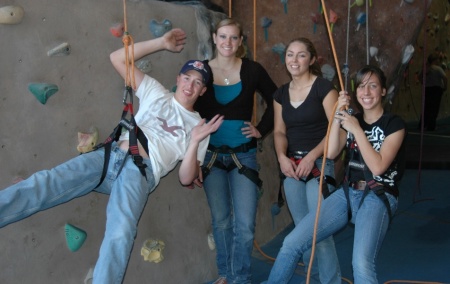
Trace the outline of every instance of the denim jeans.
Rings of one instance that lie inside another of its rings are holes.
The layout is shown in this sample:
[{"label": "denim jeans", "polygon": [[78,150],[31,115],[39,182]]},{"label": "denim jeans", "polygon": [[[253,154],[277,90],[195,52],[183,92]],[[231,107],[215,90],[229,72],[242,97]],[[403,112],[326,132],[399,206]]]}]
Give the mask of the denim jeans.
[{"label": "denim jeans", "polygon": [[[251,255],[253,247],[254,234],[255,230],[258,195],[258,186],[242,174],[238,173],[238,169],[236,168],[229,172],[223,169],[212,167],[210,172],[204,181],[204,187],[211,213],[212,219],[213,234],[216,246],[216,260],[219,276],[227,278],[228,283],[251,283]],[[252,152],[245,153],[236,153],[239,163],[255,170],[257,169],[256,153]],[[235,163],[230,155],[219,154],[216,160],[227,166]],[[212,152],[208,151],[206,155],[204,165],[208,164],[212,156]]]},{"label": "denim jeans", "polygon": [[[355,224],[355,230],[352,263],[355,284],[377,284],[376,265],[376,258],[389,225],[389,214],[382,200],[370,191],[365,198],[363,204],[359,207],[361,199],[363,195],[363,191],[350,188],[349,193],[350,204],[352,213],[352,218],[351,222]],[[272,269],[267,283],[277,283],[275,284],[287,283],[292,276],[299,260],[302,256],[304,252],[311,248],[316,212],[309,212],[285,239]],[[341,188],[324,200],[321,207],[317,233],[317,242],[321,241],[335,233],[348,224],[348,216],[347,201],[345,195],[344,190]],[[386,194],[390,204],[392,215],[397,209],[397,199],[390,194]]]},{"label": "denim jeans", "polygon": [[[284,190],[288,207],[295,225],[298,226],[302,219],[310,212],[315,212],[317,208],[318,198],[319,182],[314,177],[306,183],[302,181],[298,181],[293,178],[287,177],[284,181]],[[341,284],[341,273],[337,254],[335,248],[333,237],[329,236],[316,245],[315,256],[311,270],[314,277],[320,279],[320,283],[325,284],[332,283]],[[334,177],[334,162],[331,160],[326,160],[326,164],[324,170],[324,175]],[[311,249],[303,253],[303,261],[305,265],[305,272],[307,272],[311,254]],[[321,170],[323,159],[320,158],[316,160],[317,167]]]},{"label": "denim jeans", "polygon": [[[145,158],[147,179],[142,176],[137,167],[130,158],[126,159],[124,166],[119,176],[117,175],[126,155],[114,142],[112,149],[107,174],[104,181],[95,191],[110,195],[107,207],[107,215],[105,235],[101,245],[99,256],[94,270],[93,283],[122,283],[136,234],[139,219],[147,201],[148,195],[155,187],[155,182],[150,161]],[[93,191],[94,187],[98,184],[103,170],[104,156],[104,148],[96,151],[80,155],[50,170],[39,171],[31,176],[29,178],[0,191],[0,228],[10,223],[18,221],[35,213],[69,201]]]}]

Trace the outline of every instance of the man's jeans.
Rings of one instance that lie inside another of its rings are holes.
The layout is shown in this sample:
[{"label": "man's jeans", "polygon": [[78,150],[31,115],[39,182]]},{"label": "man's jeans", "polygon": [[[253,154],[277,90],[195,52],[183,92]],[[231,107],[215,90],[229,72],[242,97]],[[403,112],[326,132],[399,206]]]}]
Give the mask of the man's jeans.
[{"label": "man's jeans", "polygon": [[[145,206],[149,193],[156,187],[150,161],[147,159],[143,160],[147,165],[146,172],[148,181],[146,181],[130,158],[126,159],[125,164],[119,176],[117,175],[126,155],[114,142],[112,149],[107,174],[104,181],[95,191],[110,195],[107,207],[107,217],[105,235],[100,250],[100,254],[94,270],[93,283],[122,283],[136,234],[138,221]],[[104,148],[96,151],[80,155],[50,170],[45,170],[35,173],[27,179],[0,191],[0,227],[18,221],[35,213],[69,201],[93,191],[94,187],[98,184],[103,170],[104,156]]]},{"label": "man's jeans", "polygon": [[[216,167],[212,167],[210,172],[204,181],[204,187],[211,212],[212,220],[213,233],[216,246],[216,259],[219,276],[226,277],[229,283],[251,283],[251,256],[253,245],[258,196],[258,189],[255,183],[242,174],[238,173],[237,167],[230,172]],[[236,154],[241,164],[256,170],[257,164],[255,152],[248,152]],[[219,154],[216,160],[227,166],[234,163],[232,156]],[[212,153],[208,151],[206,155],[204,165],[208,164],[211,158]]]},{"label": "man's jeans", "polygon": [[[317,208],[318,198],[319,183],[316,178],[313,178],[306,183],[302,181],[298,181],[293,178],[287,177],[284,181],[284,188],[287,204],[295,225],[297,226],[304,217],[310,212],[316,212]],[[335,248],[333,237],[330,236],[316,244],[315,256],[312,269],[312,275],[318,275],[322,284],[341,284],[341,275],[338,257]],[[334,177],[334,162],[327,159],[324,171],[324,175]],[[303,261],[305,265],[305,273],[307,271],[311,254],[311,250],[307,250],[303,255]],[[316,162],[317,167],[321,170],[323,160],[320,157]],[[330,189],[334,190],[333,186],[328,185]]]},{"label": "man's jeans", "polygon": [[[376,258],[389,225],[389,215],[383,201],[372,192],[369,192],[360,208],[359,207],[361,199],[363,195],[363,191],[350,188],[349,193],[350,203],[352,214],[352,221],[355,225],[355,230],[352,261],[354,278],[354,284],[377,284],[376,267]],[[311,248],[312,242],[315,219],[315,212],[311,212],[301,220],[301,221],[285,239],[269,277],[268,283],[288,283],[292,276],[299,260],[302,256],[304,252]],[[348,218],[347,201],[345,195],[344,190],[341,188],[322,202],[317,233],[317,242],[321,241],[335,233],[348,224]],[[397,208],[397,199],[390,194],[386,194],[390,204],[392,214],[394,214]]]}]

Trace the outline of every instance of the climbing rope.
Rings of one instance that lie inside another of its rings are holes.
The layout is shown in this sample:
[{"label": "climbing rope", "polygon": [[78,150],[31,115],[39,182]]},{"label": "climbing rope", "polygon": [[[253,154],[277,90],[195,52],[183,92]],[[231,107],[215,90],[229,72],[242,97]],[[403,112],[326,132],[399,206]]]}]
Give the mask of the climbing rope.
[{"label": "climbing rope", "polygon": [[[256,40],[257,36],[256,31],[256,0],[253,0],[253,33],[254,37],[253,42],[253,60],[255,61],[257,60],[256,47]],[[253,102],[253,107],[252,124],[256,124],[257,116],[257,97],[255,92]]]},{"label": "climbing rope", "polygon": [[[122,38],[122,41],[124,45],[125,55],[126,74],[125,79],[125,86],[131,86],[135,91],[136,87],[134,69],[134,42],[132,36],[128,33],[127,22],[127,17],[126,0],[123,0],[124,20],[124,34]],[[131,48],[131,54],[129,51],[130,46]]]},{"label": "climbing rope", "polygon": [[343,69],[343,71],[345,78],[345,83],[344,88],[347,89],[348,80],[349,72],[349,65],[348,61],[349,53],[349,39],[350,19],[350,14],[351,0],[348,0],[347,18],[347,22],[346,41],[346,50],[345,61]]},{"label": "climbing rope", "polygon": [[[320,190],[318,190],[318,202],[316,212],[316,216],[314,226],[313,235],[313,239],[311,251],[311,257],[309,263],[307,275],[306,284],[310,283],[311,272],[312,266],[314,259],[317,237],[317,230],[320,212],[322,199],[322,194]],[[336,67],[340,66],[337,58],[336,51],[332,34],[329,22],[325,1],[321,0],[324,17],[326,24],[329,40],[331,45],[331,49]],[[328,151],[329,135],[333,119],[329,120],[329,121],[325,138],[325,143],[324,147],[323,160],[322,164],[319,184],[319,188],[322,188],[326,162],[327,153]],[[341,72],[337,72],[341,90],[345,90],[342,78]],[[337,108],[338,102],[336,102],[331,113],[335,113]]]},{"label": "climbing rope", "polygon": [[[420,187],[421,179],[421,170],[423,154],[423,149],[424,127],[424,112],[425,100],[426,78],[426,58],[427,58],[426,54],[427,50],[426,48],[427,36],[427,32],[424,32],[423,35],[424,39],[423,48],[423,55],[422,78],[422,103],[421,114],[420,137],[420,145],[419,158],[418,171],[416,189],[413,195],[413,202],[416,203],[416,193],[421,193],[421,185]],[[424,1],[424,25],[426,25],[427,17],[427,1]]]},{"label": "climbing rope", "polygon": [[366,62],[367,66],[369,64],[370,56],[369,39],[369,1],[366,0],[366,20],[365,24],[366,30]]}]

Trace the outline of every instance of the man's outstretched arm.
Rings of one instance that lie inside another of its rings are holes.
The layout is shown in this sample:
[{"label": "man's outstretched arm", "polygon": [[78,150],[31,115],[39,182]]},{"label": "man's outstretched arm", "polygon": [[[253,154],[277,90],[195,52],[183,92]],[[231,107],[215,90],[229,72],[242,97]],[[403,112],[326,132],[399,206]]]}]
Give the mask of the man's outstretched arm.
[{"label": "man's outstretched arm", "polygon": [[199,162],[197,159],[197,153],[200,142],[204,139],[210,134],[216,131],[223,122],[223,116],[219,115],[215,115],[208,123],[205,123],[205,119],[201,120],[193,129],[191,133],[191,139],[187,151],[179,169],[179,179],[181,184],[185,186],[191,185],[196,178],[198,177],[199,173]]},{"label": "man's outstretched arm", "polygon": [[[186,42],[186,33],[181,29],[173,29],[162,36],[162,37],[140,42],[134,44],[134,61],[138,60],[143,57],[161,50],[167,50],[173,52],[181,52],[183,49]],[[110,54],[110,59],[114,67],[125,80],[127,69],[125,51],[124,47],[115,51]],[[136,67],[134,69],[134,76],[136,84],[136,88],[138,88],[144,77],[144,73]],[[133,49],[129,46],[128,50],[130,54],[128,58],[132,58],[131,53]]]}]

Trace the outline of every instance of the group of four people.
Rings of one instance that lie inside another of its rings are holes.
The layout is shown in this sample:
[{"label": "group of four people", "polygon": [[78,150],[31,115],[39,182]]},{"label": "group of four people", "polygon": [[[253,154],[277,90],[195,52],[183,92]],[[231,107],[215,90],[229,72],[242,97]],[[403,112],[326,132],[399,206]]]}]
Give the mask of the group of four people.
[{"label": "group of four people", "polygon": [[[177,78],[176,93],[170,92],[154,79],[135,68],[136,96],[141,100],[135,122],[147,138],[147,147],[138,142],[139,153],[143,160],[145,176],[127,154],[130,148],[130,134],[126,132],[112,145],[105,180],[97,187],[104,169],[105,147],[80,155],[52,169],[38,172],[27,179],[0,191],[0,228],[34,213],[60,204],[93,191],[109,194],[105,235],[94,271],[93,283],[122,283],[136,233],[138,222],[149,195],[164,176],[180,161],[179,178],[182,185],[192,188],[196,185],[204,188],[211,213],[213,233],[216,247],[218,278],[214,283],[251,283],[251,261],[261,180],[258,175],[257,139],[263,138],[274,129],[275,149],[280,167],[285,177],[284,184],[287,203],[296,227],[285,239],[267,283],[288,283],[301,257],[308,264],[312,242],[315,214],[318,200],[319,179],[324,153],[327,152],[323,185],[320,190],[324,198],[317,231],[317,267],[313,266],[322,283],[340,283],[340,270],[332,236],[350,220],[355,224],[353,263],[355,283],[376,283],[375,260],[392,215],[397,207],[398,183],[401,173],[399,158],[405,135],[405,125],[399,117],[383,112],[382,99],[386,94],[386,79],[379,67],[367,66],[359,71],[356,78],[356,99],[363,111],[353,116],[344,111],[350,104],[350,96],[344,91],[338,94],[330,82],[322,78],[316,50],[310,40],[303,38],[292,40],[286,47],[285,62],[292,81],[278,88],[261,64],[242,57],[243,35],[241,25],[232,19],[225,19],[218,23],[213,34],[216,55],[209,61],[192,60],[185,63]],[[180,29],[173,29],[162,37],[134,44],[134,60],[161,50],[180,52],[186,42],[186,33]],[[346,146],[350,160],[343,186],[335,190],[333,161]],[[123,47],[110,55],[114,67],[123,78],[127,77],[128,68]],[[265,100],[266,108],[258,124],[252,124],[255,91]],[[327,150],[326,135],[329,121],[332,121]]]}]

